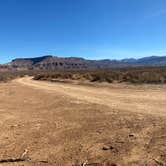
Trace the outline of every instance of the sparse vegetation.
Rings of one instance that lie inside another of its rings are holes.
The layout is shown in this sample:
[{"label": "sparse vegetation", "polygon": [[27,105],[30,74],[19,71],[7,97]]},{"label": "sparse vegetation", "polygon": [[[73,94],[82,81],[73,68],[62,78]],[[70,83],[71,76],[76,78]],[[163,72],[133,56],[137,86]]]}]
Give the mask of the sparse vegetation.
[{"label": "sparse vegetation", "polygon": [[0,82],[7,82],[12,80],[16,78],[23,77],[26,75],[32,76],[37,74],[36,73],[35,71],[31,72],[33,71],[12,71],[10,72],[0,72]]},{"label": "sparse vegetation", "polygon": [[[17,77],[18,77],[18,73],[10,72],[3,72],[1,73],[0,74],[0,82],[6,82],[11,80]],[[20,74],[20,76],[21,76],[21,75]]]},{"label": "sparse vegetation", "polygon": [[141,67],[137,68],[129,68],[109,69],[103,69],[91,70],[71,71],[51,71],[43,72],[35,74],[34,79],[37,80],[48,80],[50,81],[56,79],[62,79],[81,80],[87,80],[91,82],[106,82],[110,83],[115,82],[122,83],[120,82],[139,83],[166,83],[166,67]]},{"label": "sparse vegetation", "polygon": [[0,75],[0,82],[6,82],[16,78],[26,76],[24,75],[34,76],[35,81],[36,80],[43,80],[52,81],[61,79],[62,80],[78,80],[82,81],[87,80],[91,82],[109,82],[107,83],[119,82],[117,83],[125,82],[137,84],[146,83],[152,84],[166,83],[166,67],[140,67],[136,68],[120,68],[114,69],[116,68],[110,69],[103,69],[83,70],[74,70],[68,71],[64,70],[50,71],[27,71],[7,72],[1,72]]}]

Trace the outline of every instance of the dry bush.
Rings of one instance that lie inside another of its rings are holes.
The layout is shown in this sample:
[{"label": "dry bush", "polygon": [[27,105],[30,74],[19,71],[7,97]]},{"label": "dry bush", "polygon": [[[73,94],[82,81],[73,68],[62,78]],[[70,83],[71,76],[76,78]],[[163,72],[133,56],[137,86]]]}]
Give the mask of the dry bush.
[{"label": "dry bush", "polygon": [[117,82],[121,82],[140,83],[166,83],[166,67],[143,67],[131,68],[132,67],[128,68],[110,69],[99,69],[87,70],[83,70],[77,71],[79,70],[69,71],[54,71],[48,72],[46,71],[38,74],[34,76],[34,79],[37,80],[43,80],[62,79],[82,80],[88,80],[91,82],[106,82],[111,83],[115,81]]},{"label": "dry bush", "polygon": [[0,72],[0,82],[7,82],[12,80],[16,78],[24,77],[26,75],[32,76],[36,75],[37,72],[35,71],[11,71],[7,72]]}]

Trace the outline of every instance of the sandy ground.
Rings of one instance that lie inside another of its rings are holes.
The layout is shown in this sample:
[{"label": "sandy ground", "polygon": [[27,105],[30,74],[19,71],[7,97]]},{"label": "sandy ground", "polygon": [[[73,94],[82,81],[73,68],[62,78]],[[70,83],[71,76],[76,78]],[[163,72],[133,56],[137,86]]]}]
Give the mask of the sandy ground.
[{"label": "sandy ground", "polygon": [[0,166],[10,165],[15,166],[43,166],[47,165],[60,166],[80,166],[84,163],[88,163],[83,166],[154,166],[166,164],[166,85],[145,85],[137,86],[121,84],[105,85],[99,85],[95,84],[90,86],[61,83],[52,83],[32,80],[28,77],[15,80],[9,83],[0,84],[0,151],[0,159],[17,158],[21,156],[26,149],[28,150],[26,156],[28,160],[24,162],[6,163],[0,163]]}]

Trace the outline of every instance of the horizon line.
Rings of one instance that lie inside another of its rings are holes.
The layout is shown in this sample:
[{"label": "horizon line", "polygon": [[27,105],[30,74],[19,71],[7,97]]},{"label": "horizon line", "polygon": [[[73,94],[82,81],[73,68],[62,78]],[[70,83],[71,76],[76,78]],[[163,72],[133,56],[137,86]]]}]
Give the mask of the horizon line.
[{"label": "horizon line", "polygon": [[31,57],[27,57],[23,58],[25,57],[20,58],[18,57],[17,59],[17,57],[8,61],[9,62],[1,63],[0,64],[1,65],[9,63],[14,60],[21,59],[31,59],[45,57],[49,57],[50,55],[50,57],[65,58],[78,58],[88,60],[96,60],[98,61],[103,60],[118,61],[130,59],[137,60],[144,58],[153,57],[166,57],[166,55],[157,55],[145,56],[138,58],[129,57],[127,58],[122,58],[118,59],[117,57],[117,59],[113,58],[115,59],[107,58],[98,59],[96,58],[97,59],[93,58],[86,58],[82,56],[60,56],[48,54],[48,55],[35,56]]}]

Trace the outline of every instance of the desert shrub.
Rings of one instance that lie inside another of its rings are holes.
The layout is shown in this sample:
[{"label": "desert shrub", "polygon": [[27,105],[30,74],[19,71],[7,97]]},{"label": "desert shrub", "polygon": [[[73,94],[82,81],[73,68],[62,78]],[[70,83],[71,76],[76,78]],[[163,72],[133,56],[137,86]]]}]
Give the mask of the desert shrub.
[{"label": "desert shrub", "polygon": [[0,82],[7,82],[12,80],[16,78],[23,77],[26,75],[32,76],[36,75],[36,71],[9,71],[7,72],[0,72]]},{"label": "desert shrub", "polygon": [[106,82],[111,83],[115,81],[118,82],[125,82],[141,84],[142,83],[166,83],[166,67],[141,67],[133,68],[129,67],[131,68],[105,69],[82,70],[64,71],[49,71],[42,72],[35,74],[34,79],[39,80],[43,80],[62,79],[83,80],[88,80],[91,82]]},{"label": "desert shrub", "polygon": [[37,80],[42,80],[42,79],[44,76],[40,74],[38,74],[34,76],[34,79]]}]

